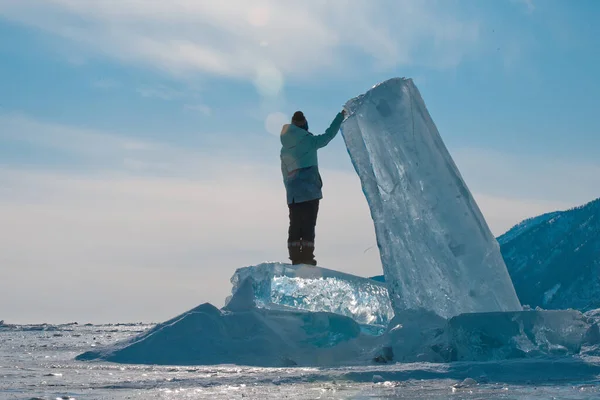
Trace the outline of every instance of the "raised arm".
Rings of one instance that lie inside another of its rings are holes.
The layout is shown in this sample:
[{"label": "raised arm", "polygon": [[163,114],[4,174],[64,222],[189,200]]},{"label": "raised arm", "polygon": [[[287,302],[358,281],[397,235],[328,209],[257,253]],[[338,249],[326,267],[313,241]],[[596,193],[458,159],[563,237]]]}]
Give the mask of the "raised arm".
[{"label": "raised arm", "polygon": [[324,134],[319,135],[315,135],[313,138],[316,148],[321,148],[326,146],[337,134],[340,129],[342,123],[345,115],[345,111],[341,111],[343,112],[338,113]]}]

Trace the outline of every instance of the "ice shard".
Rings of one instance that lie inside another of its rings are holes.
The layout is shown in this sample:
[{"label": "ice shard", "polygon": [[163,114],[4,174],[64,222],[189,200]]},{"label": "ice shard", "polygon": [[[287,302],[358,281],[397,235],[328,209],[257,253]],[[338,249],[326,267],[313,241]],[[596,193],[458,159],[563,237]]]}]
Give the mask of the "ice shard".
[{"label": "ice shard", "polygon": [[467,313],[448,319],[442,318],[431,312],[407,311],[397,315],[391,323],[391,328],[388,333],[389,342],[384,347],[390,347],[394,362],[408,363],[421,361],[438,363],[443,362],[468,361],[484,362],[523,358],[562,357],[569,355],[583,354],[596,356],[600,337],[598,326],[594,320],[576,310],[539,310],[508,312]]},{"label": "ice shard", "polygon": [[255,266],[240,268],[236,271],[231,279],[232,285],[232,296],[226,300],[226,308],[231,303],[231,299],[241,290],[246,279],[252,278],[252,282],[255,304],[260,308],[284,310],[298,310],[316,312],[328,312],[346,316],[351,318],[361,325],[384,328],[394,315],[385,284],[370,279],[328,269],[303,265],[293,265],[278,263],[265,263]]},{"label": "ice shard", "polygon": [[453,160],[445,146],[417,88],[411,79],[394,78],[381,83],[365,93],[347,102],[348,117],[342,125],[342,133],[353,164],[360,178],[374,224],[384,273],[392,305],[396,312],[415,309],[426,309],[448,319],[462,313],[522,310],[496,241]]}]

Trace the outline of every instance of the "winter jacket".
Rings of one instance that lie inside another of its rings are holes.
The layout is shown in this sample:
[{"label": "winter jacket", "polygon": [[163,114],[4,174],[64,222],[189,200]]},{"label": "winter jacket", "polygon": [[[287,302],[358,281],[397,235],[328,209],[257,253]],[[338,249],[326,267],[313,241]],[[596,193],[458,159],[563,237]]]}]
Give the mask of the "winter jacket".
[{"label": "winter jacket", "polygon": [[282,146],[280,155],[282,175],[287,195],[288,204],[303,202],[322,198],[322,182],[318,168],[317,150],[325,146],[337,135],[343,120],[343,114],[339,112],[323,135],[314,135],[306,130],[293,124],[287,124],[283,126],[280,137]]}]

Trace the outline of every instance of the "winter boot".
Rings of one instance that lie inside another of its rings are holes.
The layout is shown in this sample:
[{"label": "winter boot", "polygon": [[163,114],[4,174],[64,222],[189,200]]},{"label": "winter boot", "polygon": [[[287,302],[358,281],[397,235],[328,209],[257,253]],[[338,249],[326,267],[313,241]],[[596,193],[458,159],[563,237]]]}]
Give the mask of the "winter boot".
[{"label": "winter boot", "polygon": [[289,258],[291,261],[293,265],[302,264],[303,262],[301,242],[297,241],[295,242],[289,242],[288,244]]},{"label": "winter boot", "polygon": [[304,241],[302,243],[302,250],[301,254],[302,258],[302,263],[315,266],[317,265],[317,261],[314,257],[314,242],[310,242]]}]

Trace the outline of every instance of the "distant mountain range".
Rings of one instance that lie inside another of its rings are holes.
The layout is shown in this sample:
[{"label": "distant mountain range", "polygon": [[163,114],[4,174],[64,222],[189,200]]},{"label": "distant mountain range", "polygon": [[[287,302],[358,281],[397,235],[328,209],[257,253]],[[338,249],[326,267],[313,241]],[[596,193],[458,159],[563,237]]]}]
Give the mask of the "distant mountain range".
[{"label": "distant mountain range", "polygon": [[[588,204],[565,211],[552,212],[528,219],[518,224],[497,239],[503,256],[517,293],[522,304],[547,309],[566,309],[571,308],[583,311],[600,308],[600,199],[596,199]],[[383,275],[372,278],[383,282]]]},{"label": "distant mountain range", "polygon": [[538,306],[547,309],[559,309],[572,308],[584,311],[600,308],[600,198],[583,206],[565,211],[546,214],[522,222],[498,238],[503,256],[521,302],[534,307]]}]

